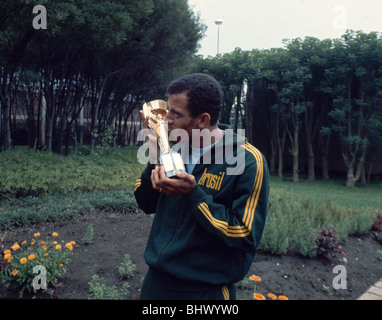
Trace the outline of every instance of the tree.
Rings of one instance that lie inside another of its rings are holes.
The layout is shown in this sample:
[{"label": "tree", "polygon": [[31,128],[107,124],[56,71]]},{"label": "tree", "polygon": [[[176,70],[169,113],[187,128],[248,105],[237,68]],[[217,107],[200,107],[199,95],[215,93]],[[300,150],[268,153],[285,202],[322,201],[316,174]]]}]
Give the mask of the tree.
[{"label": "tree", "polygon": [[367,33],[349,31],[342,37],[341,41],[336,41],[333,53],[333,65],[326,75],[332,80],[332,93],[333,99],[332,108],[329,114],[331,121],[330,128],[339,135],[342,155],[347,171],[347,186],[353,187],[364,173],[366,154],[371,145],[370,136],[376,137],[382,133],[382,106],[381,102],[382,76],[382,40],[375,32]]},{"label": "tree", "polygon": [[[42,4],[46,7],[48,14],[48,26],[46,30],[33,30],[32,25],[32,5],[21,0],[14,1],[6,0],[4,6],[6,23],[0,23],[0,43],[5,45],[0,50],[0,61],[2,66],[1,83],[1,108],[4,120],[5,144],[7,149],[11,140],[10,119],[10,95],[18,91],[13,80],[18,72],[40,75],[39,85],[30,77],[22,77],[27,87],[34,86],[34,90],[46,99],[46,148],[63,154],[63,145],[68,150],[69,134],[76,122],[85,100],[91,103],[90,113],[92,134],[91,141],[91,150],[96,144],[96,137],[115,120],[120,110],[129,113],[136,107],[141,106],[143,100],[165,94],[165,84],[182,70],[196,50],[198,42],[203,35],[205,28],[189,7],[187,0],[106,0],[80,0],[68,0],[46,1]],[[127,101],[135,106],[124,107]]]}]

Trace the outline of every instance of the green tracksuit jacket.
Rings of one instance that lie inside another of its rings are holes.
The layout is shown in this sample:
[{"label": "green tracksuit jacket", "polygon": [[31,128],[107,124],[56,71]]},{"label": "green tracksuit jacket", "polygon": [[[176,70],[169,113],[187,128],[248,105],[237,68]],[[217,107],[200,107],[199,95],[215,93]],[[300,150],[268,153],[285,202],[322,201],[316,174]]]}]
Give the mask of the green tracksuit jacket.
[{"label": "green tracksuit jacket", "polygon": [[[149,165],[135,184],[135,196],[139,207],[146,213],[155,213],[155,215],[144,256],[146,262],[159,276],[164,287],[175,290],[206,290],[211,287],[235,283],[245,277],[254,259],[256,249],[260,242],[266,219],[269,189],[269,173],[265,158],[257,149],[240,136],[235,134],[226,134],[210,151],[210,159],[204,164],[205,157],[195,166],[192,173],[196,177],[197,186],[185,196],[172,195],[168,196],[153,189],[150,178],[152,169]],[[235,156],[244,166],[241,174],[229,174],[229,168],[237,167],[239,163],[234,163]],[[223,158],[216,150],[223,150]]]}]

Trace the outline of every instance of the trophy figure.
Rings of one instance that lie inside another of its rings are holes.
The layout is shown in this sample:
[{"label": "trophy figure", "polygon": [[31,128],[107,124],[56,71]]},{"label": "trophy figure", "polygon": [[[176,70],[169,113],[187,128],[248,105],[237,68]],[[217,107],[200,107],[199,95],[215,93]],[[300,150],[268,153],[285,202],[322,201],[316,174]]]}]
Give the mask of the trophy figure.
[{"label": "trophy figure", "polygon": [[166,177],[171,177],[175,176],[179,172],[186,172],[183,160],[180,154],[176,152],[171,150],[169,141],[168,137],[167,122],[164,120],[167,114],[167,103],[163,100],[154,100],[144,104],[142,109],[145,117],[149,116],[148,120],[148,124],[149,128],[155,132],[160,151],[159,162],[160,160],[160,165],[164,167]]}]

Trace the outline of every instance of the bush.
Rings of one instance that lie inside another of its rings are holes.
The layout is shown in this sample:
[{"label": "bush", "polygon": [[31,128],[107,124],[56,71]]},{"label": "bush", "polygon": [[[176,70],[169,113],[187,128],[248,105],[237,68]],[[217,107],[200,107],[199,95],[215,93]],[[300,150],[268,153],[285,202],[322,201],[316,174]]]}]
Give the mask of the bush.
[{"label": "bush", "polygon": [[133,189],[137,173],[142,171],[144,167],[136,159],[137,147],[113,148],[102,147],[102,152],[98,151],[94,152],[89,155],[72,154],[66,157],[50,152],[29,150],[25,148],[18,147],[14,150],[1,153],[0,162],[0,199],[7,199],[58,193],[62,193],[66,194],[75,191],[124,190]]},{"label": "bush", "polygon": [[346,256],[346,255],[339,243],[339,240],[335,233],[335,229],[332,225],[328,229],[322,228],[319,233],[315,237],[315,241],[317,248],[317,255],[325,258],[332,261],[337,253]]},{"label": "bush", "polygon": [[260,250],[267,251],[276,254],[284,254],[288,252],[296,252],[306,256],[315,256],[317,253],[317,245],[315,242],[315,235],[323,228],[335,227],[336,235],[340,241],[350,235],[357,234],[363,234],[369,230],[376,218],[376,212],[366,207],[362,212],[350,211],[335,204],[331,199],[326,200],[318,200],[308,197],[301,198],[290,192],[279,193],[277,194],[271,192],[270,197],[268,215],[262,239],[259,246]]},{"label": "bush", "polygon": [[46,289],[51,285],[55,286],[59,280],[67,270],[67,264],[71,261],[72,251],[75,242],[71,241],[64,245],[58,244],[57,239],[58,234],[53,232],[52,236],[43,241],[38,239],[39,233],[34,233],[34,239],[29,243],[25,240],[19,243],[16,242],[11,248],[4,250],[0,247],[0,263],[1,267],[0,277],[3,283],[7,286],[15,285],[17,287],[21,288],[20,295],[21,297],[25,289],[30,292],[37,290],[34,280],[38,274],[37,270],[41,271],[44,270],[45,281],[37,286]]},{"label": "bush", "polygon": [[136,271],[136,266],[130,259],[130,258],[129,254],[125,254],[124,259],[119,268],[118,269],[119,274],[122,279],[127,279],[133,276],[135,269]]},{"label": "bush", "polygon": [[114,285],[110,286],[106,285],[107,284],[102,283],[100,278],[98,275],[94,275],[89,283],[89,292],[95,299],[100,300],[121,300],[123,296],[129,293],[129,285],[127,282],[123,283],[123,284],[120,290]]},{"label": "bush", "polygon": [[132,190],[126,191],[107,191],[83,192],[77,191],[66,194],[53,194],[37,197],[30,196],[18,199],[10,199],[1,201],[0,213],[0,229],[9,228],[47,221],[53,221],[69,219],[80,214],[94,212],[95,210],[111,212],[128,213],[132,213],[137,211],[137,205]]}]

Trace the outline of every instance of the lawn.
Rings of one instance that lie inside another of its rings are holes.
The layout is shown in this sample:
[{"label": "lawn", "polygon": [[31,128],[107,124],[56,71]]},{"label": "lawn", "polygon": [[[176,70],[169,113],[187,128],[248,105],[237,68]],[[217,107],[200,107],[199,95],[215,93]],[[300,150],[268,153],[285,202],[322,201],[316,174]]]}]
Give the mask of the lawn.
[{"label": "lawn", "polygon": [[374,182],[360,187],[350,188],[345,186],[345,180],[322,180],[310,181],[306,180],[302,182],[295,183],[287,179],[280,178],[276,176],[271,176],[270,181],[270,190],[275,193],[290,192],[299,197],[310,197],[319,200],[326,200],[330,199],[339,205],[350,210],[354,210],[359,211],[364,209],[370,207],[382,210],[382,181]]},{"label": "lawn", "polygon": [[[122,148],[102,148],[91,154],[85,148],[79,153],[64,157],[50,152],[29,150],[24,147],[19,147],[12,151],[0,153],[0,229],[47,221],[69,218],[96,210],[106,212],[136,212],[137,208],[132,190],[136,180],[145,166],[137,161],[136,155],[138,148],[134,146]],[[289,180],[271,176],[270,181],[270,204],[266,227],[261,244],[262,249],[278,254],[293,251],[309,256],[315,254],[314,236],[323,228],[327,228],[332,225],[336,228],[337,235],[341,239],[353,234],[362,234],[369,230],[375,220],[377,212],[382,210],[382,182],[375,183],[360,187],[351,188],[345,187],[345,180],[322,180],[294,183]]]},{"label": "lawn", "polygon": [[[93,274],[102,274],[111,284],[122,285],[119,276],[113,271],[127,252],[138,267],[133,279],[128,281],[131,288],[129,298],[136,299],[139,295],[141,280],[147,268],[142,257],[152,221],[152,216],[139,214],[132,190],[144,167],[136,159],[137,147],[103,149],[91,154],[85,151],[65,157],[42,151],[35,151],[20,147],[13,151],[0,153],[0,235],[7,233],[6,239],[10,245],[16,241],[22,241],[27,233],[41,232],[47,234],[52,227],[61,235],[78,243],[60,298],[88,299],[89,283]],[[382,210],[382,184],[378,182],[354,188],[346,188],[344,180],[323,180],[294,183],[289,180],[270,176],[270,200],[267,222],[259,248],[256,261],[249,272],[263,276],[263,284],[270,292],[284,294],[295,299],[357,298],[380,275],[379,244],[366,235],[376,218],[376,214]],[[349,274],[357,274],[357,280],[349,279],[349,290],[343,291],[321,291],[330,287],[333,276],[330,267],[327,271],[320,259],[310,259],[318,254],[314,238],[322,227],[335,226],[336,233],[347,254]],[[89,225],[94,225],[94,238],[91,244],[85,244],[82,239]],[[239,289],[239,299],[246,299],[252,295],[251,290]],[[0,287],[0,296],[13,298],[16,293]],[[99,258],[107,251],[107,259]],[[322,279],[326,282],[323,288]],[[309,288],[304,287],[309,283]]]}]

